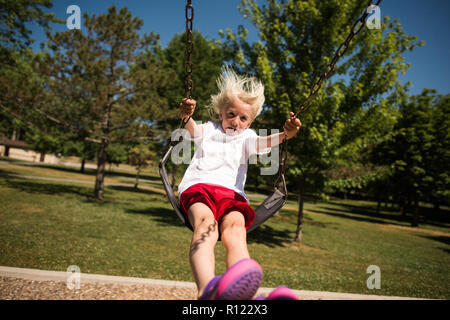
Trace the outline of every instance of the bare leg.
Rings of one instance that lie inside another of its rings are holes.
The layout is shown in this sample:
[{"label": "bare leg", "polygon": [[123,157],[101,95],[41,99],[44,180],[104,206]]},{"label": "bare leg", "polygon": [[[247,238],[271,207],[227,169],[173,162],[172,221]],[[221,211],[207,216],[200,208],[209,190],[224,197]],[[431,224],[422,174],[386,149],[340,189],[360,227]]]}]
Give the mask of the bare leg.
[{"label": "bare leg", "polygon": [[221,239],[225,247],[227,253],[226,258],[227,269],[232,266],[232,265],[241,260],[249,257],[246,240],[246,236],[245,221],[244,217],[241,212],[236,211],[232,211],[224,216],[221,221],[220,225]]},{"label": "bare leg", "polygon": [[194,230],[193,236],[190,249],[190,264],[198,289],[198,296],[200,297],[209,281],[215,276],[215,265],[214,248],[217,242],[219,234],[218,233],[217,222],[215,221],[213,213],[209,207],[202,203],[195,203],[189,208],[188,215],[189,220]]}]

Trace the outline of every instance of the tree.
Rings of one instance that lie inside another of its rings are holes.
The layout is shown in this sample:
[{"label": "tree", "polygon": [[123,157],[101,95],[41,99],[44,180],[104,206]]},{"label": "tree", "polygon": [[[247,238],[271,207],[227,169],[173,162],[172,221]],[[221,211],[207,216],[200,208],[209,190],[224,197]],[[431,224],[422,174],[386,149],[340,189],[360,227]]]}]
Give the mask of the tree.
[{"label": "tree", "polygon": [[450,95],[439,95],[433,104],[432,109],[432,116],[431,133],[432,137],[431,146],[431,151],[427,159],[427,166],[431,180],[431,188],[429,192],[429,201],[434,204],[434,208],[437,213],[441,204],[449,205],[450,193],[450,171],[449,167],[450,159]]},{"label": "tree", "polygon": [[143,21],[133,16],[125,7],[118,12],[115,7],[111,6],[106,14],[89,16],[85,13],[84,18],[85,31],[73,30],[53,34],[47,33],[48,41],[45,52],[35,59],[35,66],[38,71],[41,91],[39,96],[29,99],[19,106],[19,113],[37,115],[81,139],[97,144],[97,167],[94,197],[103,200],[105,168],[107,159],[108,147],[111,143],[152,139],[152,132],[148,123],[165,106],[156,91],[167,83],[168,78],[161,68],[152,51],[152,47],[157,43],[157,36],[153,34],[140,36],[136,32],[142,27]]},{"label": "tree", "polygon": [[448,114],[449,104],[449,98],[436,95],[435,90],[426,89],[419,95],[411,96],[409,100],[398,108],[401,114],[394,128],[391,138],[377,145],[372,152],[374,163],[386,165],[391,169],[389,184],[393,186],[392,191],[394,195],[400,202],[404,216],[409,206],[413,203],[413,212],[411,224],[414,227],[419,225],[419,201],[430,201],[435,204],[445,200],[445,195],[449,194],[449,175],[448,163],[450,156],[448,149],[450,142],[448,130],[450,122]]},{"label": "tree", "polygon": [[60,141],[67,134],[54,127],[48,125],[47,119],[44,119],[41,114],[29,112],[32,107],[43,101],[43,98],[45,90],[42,86],[42,82],[38,74],[33,69],[33,61],[36,56],[30,49],[26,49],[21,52],[11,52],[10,58],[14,60],[14,65],[0,67],[0,115],[6,127],[2,129],[4,134],[9,135],[11,131],[16,133],[21,132],[21,138],[31,145],[33,145],[40,151],[45,151],[56,150],[58,147],[57,140]]},{"label": "tree", "polygon": [[[216,79],[220,74],[224,59],[222,49],[216,41],[206,39],[201,33],[196,31],[193,35],[194,50],[192,56],[193,71],[192,75],[192,79],[194,83],[193,97],[197,102],[196,117],[200,119],[208,117],[205,107],[210,104],[210,96],[217,91]],[[186,61],[185,51],[186,45],[186,35],[183,33],[174,35],[167,46],[162,50],[161,54],[163,58],[165,69],[172,71],[176,77],[168,85],[160,91],[163,97],[167,98],[170,108],[173,108],[173,115],[176,120],[176,124],[179,124],[179,108],[180,100],[186,96],[186,73],[185,69]]]},{"label": "tree", "polygon": [[153,159],[155,155],[155,152],[151,150],[147,144],[139,144],[129,150],[129,164],[136,167],[136,179],[135,183],[134,188],[138,188],[139,179],[141,170],[151,164]]},{"label": "tree", "polygon": [[126,144],[116,143],[112,143],[108,145],[107,161],[110,165],[110,169],[111,171],[112,167],[113,164],[118,166],[122,163],[126,163],[128,159],[128,152],[129,148]]},{"label": "tree", "polygon": [[[225,35],[228,57],[243,71],[252,73],[262,79],[266,87],[266,104],[265,112],[259,123],[273,128],[282,126],[290,111],[297,111],[298,104],[308,95],[309,89],[318,78],[325,66],[329,64],[337,48],[346,38],[354,22],[362,15],[365,3],[357,1],[319,1],[269,0],[266,5],[260,7],[255,0],[242,0],[240,8],[242,14],[254,24],[259,33],[260,41],[250,44],[246,41],[247,30],[240,26],[237,36],[229,29]],[[289,188],[298,191],[299,207],[299,215],[296,240],[300,240],[304,198],[306,190],[318,193],[324,188],[327,172],[335,162],[344,145],[352,145],[357,136],[352,131],[360,125],[355,119],[363,120],[362,113],[377,103],[382,95],[391,93],[388,99],[392,99],[398,94],[394,91],[405,92],[397,78],[399,73],[407,69],[408,65],[403,62],[402,53],[421,44],[416,38],[406,35],[400,24],[385,17],[382,30],[370,30],[364,27],[359,35],[352,41],[344,59],[335,69],[334,76],[324,83],[323,88],[312,102],[308,112],[301,115],[303,125],[299,133],[289,144],[288,178]]]},{"label": "tree", "polygon": [[[15,133],[22,131],[29,133],[28,137],[37,134],[27,124],[20,120],[9,112],[9,108],[17,102],[17,99],[11,99],[12,95],[25,87],[28,79],[32,78],[30,64],[32,53],[28,47],[33,42],[31,29],[29,30],[27,24],[32,23],[46,30],[50,29],[50,22],[62,23],[63,21],[55,18],[53,13],[46,13],[45,10],[52,7],[52,0],[6,0],[0,2],[0,85],[9,93],[0,95],[0,134],[10,137]],[[11,82],[21,84],[17,87],[11,85]],[[18,96],[22,95],[24,93],[19,93]]]},{"label": "tree", "polygon": [[63,144],[61,154],[68,156],[77,156],[81,159],[80,172],[83,173],[85,172],[85,168],[86,160],[92,160],[96,158],[97,145],[82,138],[73,137],[72,139],[65,140]]},{"label": "tree", "polygon": [[27,27],[27,23],[35,23],[46,30],[50,29],[49,22],[55,22],[62,23],[63,21],[55,18],[53,13],[46,13],[44,8],[48,9],[52,7],[52,0],[4,0],[0,2],[0,61],[3,67],[6,65],[14,65],[14,59],[11,55],[12,52],[20,52],[26,49],[34,41],[31,37],[31,31]]}]

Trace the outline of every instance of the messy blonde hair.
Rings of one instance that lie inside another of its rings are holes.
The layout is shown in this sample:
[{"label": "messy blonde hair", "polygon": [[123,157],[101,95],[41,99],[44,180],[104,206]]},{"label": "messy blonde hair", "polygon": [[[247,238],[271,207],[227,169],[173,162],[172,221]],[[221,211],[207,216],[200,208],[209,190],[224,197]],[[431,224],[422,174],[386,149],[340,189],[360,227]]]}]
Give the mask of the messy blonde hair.
[{"label": "messy blonde hair", "polygon": [[264,86],[260,81],[253,77],[241,76],[237,75],[230,67],[226,66],[222,68],[222,73],[217,80],[217,85],[220,93],[211,96],[211,103],[208,107],[211,117],[214,118],[225,108],[227,108],[233,99],[237,98],[243,102],[249,104],[252,108],[252,120],[256,118],[261,112],[265,100],[264,93]]}]

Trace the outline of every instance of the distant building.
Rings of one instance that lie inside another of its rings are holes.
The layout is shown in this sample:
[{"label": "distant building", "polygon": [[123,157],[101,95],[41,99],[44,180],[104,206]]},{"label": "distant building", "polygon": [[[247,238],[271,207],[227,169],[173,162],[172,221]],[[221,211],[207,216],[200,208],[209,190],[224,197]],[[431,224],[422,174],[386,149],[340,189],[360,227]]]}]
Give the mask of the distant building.
[{"label": "distant building", "polygon": [[4,136],[0,138],[0,156],[13,158],[14,159],[24,160],[34,162],[42,162],[54,164],[58,163],[59,161],[57,157],[53,155],[47,155],[36,152],[32,149],[33,147],[23,141],[10,139]]}]

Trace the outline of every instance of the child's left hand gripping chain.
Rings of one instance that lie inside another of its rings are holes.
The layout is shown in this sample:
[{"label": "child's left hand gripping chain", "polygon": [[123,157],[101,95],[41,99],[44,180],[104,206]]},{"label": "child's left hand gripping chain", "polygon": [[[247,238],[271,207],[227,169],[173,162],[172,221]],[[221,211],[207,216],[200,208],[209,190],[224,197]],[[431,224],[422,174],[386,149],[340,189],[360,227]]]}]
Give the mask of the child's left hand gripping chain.
[{"label": "child's left hand gripping chain", "polygon": [[183,98],[180,104],[180,117],[185,121],[190,117],[193,115],[196,105],[196,101],[192,99]]},{"label": "child's left hand gripping chain", "polygon": [[293,112],[290,112],[290,116],[291,118],[287,120],[286,121],[283,127],[284,130],[288,139],[290,139],[295,136],[295,135],[299,130],[301,126],[302,125],[300,120],[297,118]]}]

